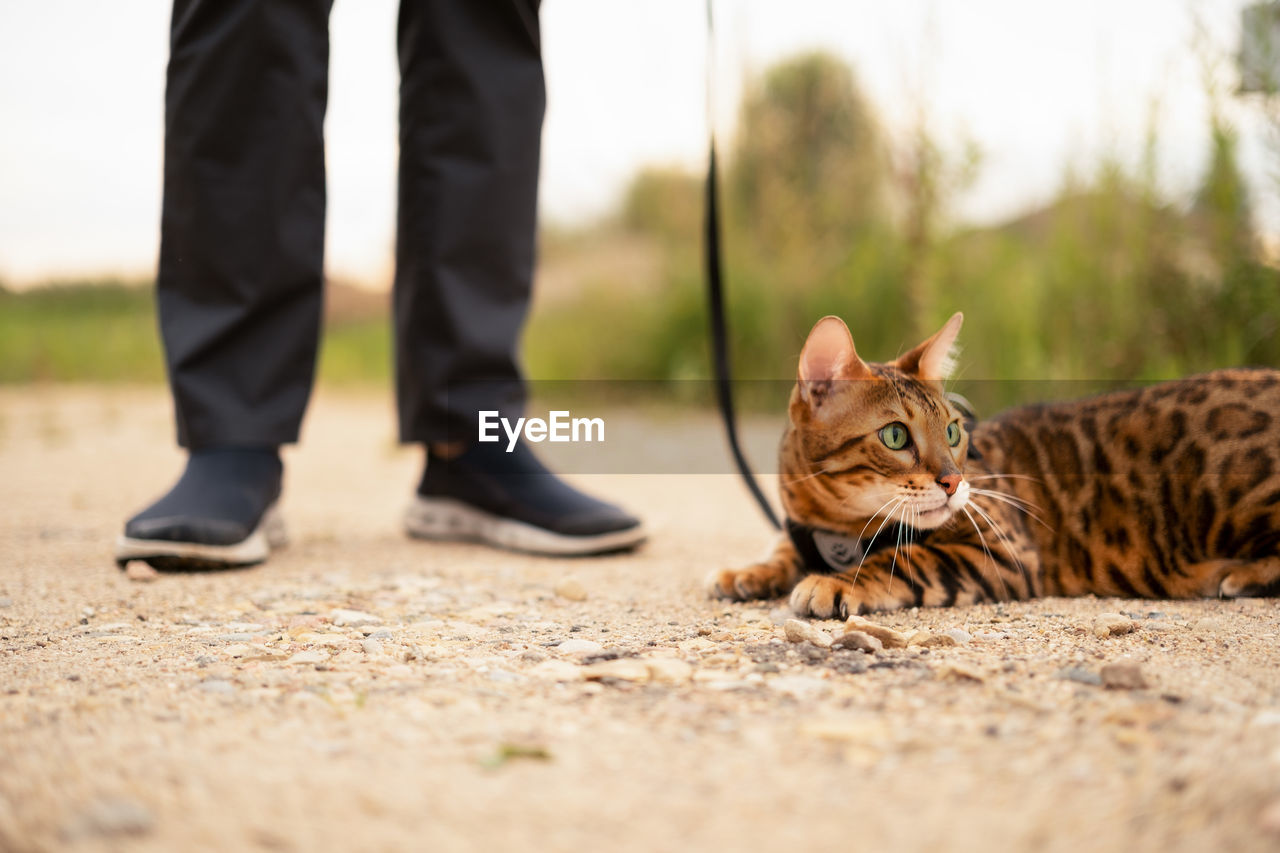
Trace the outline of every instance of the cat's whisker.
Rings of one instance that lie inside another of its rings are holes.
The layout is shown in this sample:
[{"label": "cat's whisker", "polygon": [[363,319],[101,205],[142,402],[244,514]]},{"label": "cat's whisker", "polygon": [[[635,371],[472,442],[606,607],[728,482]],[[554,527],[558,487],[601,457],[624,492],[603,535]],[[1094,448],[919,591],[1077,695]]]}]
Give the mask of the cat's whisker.
[{"label": "cat's whisker", "polygon": [[[860,531],[857,538],[861,540],[867,529],[877,516],[896,502],[903,500],[903,499],[895,495],[883,504],[873,513]],[[890,516],[892,513],[892,509],[890,509]],[[871,541],[874,541],[874,534]]]},{"label": "cat's whisker", "polygon": [[863,548],[863,552],[852,581],[856,583],[862,567],[867,557],[871,552],[872,545],[887,523],[892,519],[893,515],[907,499],[900,497],[894,497],[879,509],[864,526],[863,533],[877,514],[889,507],[889,509],[880,525],[870,539]]},{"label": "cat's whisker", "polygon": [[892,591],[892,586],[896,569],[896,564],[899,550],[901,545],[902,527],[900,521],[897,525],[895,540],[894,550],[892,555],[887,589],[890,594]]},{"label": "cat's whisker", "polygon": [[987,558],[987,565],[994,569],[995,577],[999,580],[1004,597],[1008,600],[1009,596],[1007,584],[996,566],[994,557],[986,541],[985,536],[977,522],[970,511],[968,506],[962,508],[962,510],[969,520],[979,537],[980,544]]},{"label": "cat's whisker", "polygon": [[1043,484],[1043,479],[1027,475],[1003,473],[1001,474],[993,474],[973,476],[967,476],[966,479],[972,482],[991,480],[1008,479],[1020,479]]},{"label": "cat's whisker", "polygon": [[900,516],[897,526],[894,550],[892,557],[887,591],[891,594],[897,560],[902,544],[903,533],[905,525],[905,510],[913,510],[913,505],[909,498],[903,498],[895,509]]},{"label": "cat's whisker", "polygon": [[1004,546],[1006,551],[1017,565],[1025,583],[1028,589],[1033,588],[1027,569],[1017,553],[1010,538],[999,524],[984,510],[976,503],[972,503],[973,508],[983,517]]},{"label": "cat's whisker", "polygon": [[831,473],[824,469],[820,468],[805,475],[786,479],[786,485],[792,485],[799,484],[826,474]]},{"label": "cat's whisker", "polygon": [[994,565],[994,559],[986,543],[985,536],[978,525],[967,505],[961,510],[968,519],[979,537],[979,541],[982,548],[988,559],[988,564]]},{"label": "cat's whisker", "polygon": [[911,549],[914,543],[914,535],[916,531],[916,525],[920,514],[917,504],[911,504],[912,519],[906,530],[906,548],[904,552],[904,560],[906,567],[908,577],[914,585],[917,583],[911,558],[912,554]]},{"label": "cat's whisker", "polygon": [[1042,509],[1039,505],[1025,498],[1008,492],[992,489],[971,488],[971,492],[977,494],[989,495],[1003,499],[1020,508],[1027,508],[1037,510]]},{"label": "cat's whisker", "polygon": [[1004,545],[1006,550],[1013,559],[1021,565],[1019,558],[1013,548],[1012,542],[1002,528],[992,517],[988,512],[975,502],[968,504],[987,522],[989,527],[996,535],[999,541]]},{"label": "cat's whisker", "polygon": [[1010,506],[1031,518],[1048,530],[1052,529],[1035,510],[1040,510],[1039,506],[1016,496],[992,490],[972,488],[971,495],[975,497],[987,497]]}]

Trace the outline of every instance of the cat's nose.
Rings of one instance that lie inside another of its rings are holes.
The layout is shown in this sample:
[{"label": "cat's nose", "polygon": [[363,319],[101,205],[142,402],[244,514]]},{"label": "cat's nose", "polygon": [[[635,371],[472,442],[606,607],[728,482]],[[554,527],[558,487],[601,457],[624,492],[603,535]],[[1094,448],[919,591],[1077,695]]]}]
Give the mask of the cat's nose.
[{"label": "cat's nose", "polygon": [[945,493],[949,496],[953,495],[963,479],[962,475],[958,473],[948,473],[941,476],[937,479],[938,484],[944,489]]}]

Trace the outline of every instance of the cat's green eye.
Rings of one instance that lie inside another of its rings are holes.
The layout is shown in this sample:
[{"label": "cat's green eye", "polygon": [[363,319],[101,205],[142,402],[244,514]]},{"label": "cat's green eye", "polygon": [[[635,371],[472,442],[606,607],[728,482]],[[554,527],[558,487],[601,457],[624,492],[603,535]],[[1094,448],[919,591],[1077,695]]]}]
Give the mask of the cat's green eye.
[{"label": "cat's green eye", "polygon": [[958,422],[951,422],[946,428],[946,439],[949,445],[953,447],[957,446],[960,442],[962,436],[960,427]]},{"label": "cat's green eye", "polygon": [[882,442],[891,450],[900,450],[906,447],[910,442],[910,435],[905,425],[899,422],[895,422],[883,427],[879,432],[879,436]]}]

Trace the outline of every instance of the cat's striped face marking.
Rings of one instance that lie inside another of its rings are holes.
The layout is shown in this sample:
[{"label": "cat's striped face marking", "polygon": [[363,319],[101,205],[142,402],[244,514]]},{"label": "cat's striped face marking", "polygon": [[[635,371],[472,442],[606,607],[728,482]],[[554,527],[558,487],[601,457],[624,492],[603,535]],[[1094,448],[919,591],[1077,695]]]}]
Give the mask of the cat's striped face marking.
[{"label": "cat's striped face marking", "polygon": [[883,522],[894,521],[923,531],[943,526],[966,506],[971,490],[962,473],[969,442],[961,414],[944,396],[941,383],[950,367],[950,352],[961,322],[958,314],[937,335],[891,364],[867,364],[857,357],[845,326],[833,318],[824,319],[814,329],[802,355],[797,385],[790,408],[791,422],[783,453],[783,498],[792,517],[817,526],[843,530],[853,535],[869,535]]}]

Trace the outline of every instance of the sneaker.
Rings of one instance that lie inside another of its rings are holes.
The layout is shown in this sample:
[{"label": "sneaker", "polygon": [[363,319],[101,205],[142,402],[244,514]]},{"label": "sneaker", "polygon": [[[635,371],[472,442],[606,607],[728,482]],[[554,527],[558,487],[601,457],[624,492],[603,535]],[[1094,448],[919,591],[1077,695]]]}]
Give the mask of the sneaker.
[{"label": "sneaker", "polygon": [[124,533],[117,541],[115,559],[122,570],[131,560],[142,560],[159,570],[212,570],[249,566],[264,562],[272,549],[285,545],[285,533],[277,508],[282,479],[282,464],[275,449],[224,448],[192,452],[180,480],[164,497],[126,522]]},{"label": "sneaker", "polygon": [[544,467],[523,442],[509,453],[499,444],[475,443],[457,457],[445,458],[430,452],[421,485],[406,515],[405,527],[410,536],[423,539],[477,542],[509,550],[552,556],[592,555],[633,549],[648,537],[640,520],[614,505],[595,499],[572,488]]}]

